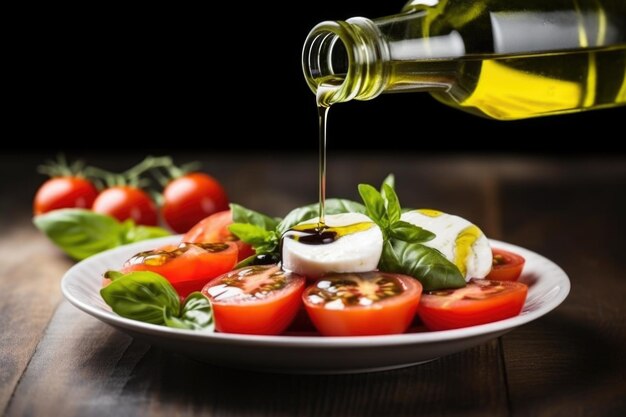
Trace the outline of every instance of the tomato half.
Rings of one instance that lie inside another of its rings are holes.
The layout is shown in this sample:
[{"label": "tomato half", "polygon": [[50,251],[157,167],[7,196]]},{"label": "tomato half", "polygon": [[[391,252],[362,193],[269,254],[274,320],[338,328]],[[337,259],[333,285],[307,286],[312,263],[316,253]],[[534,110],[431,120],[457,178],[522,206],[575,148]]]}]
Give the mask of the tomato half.
[{"label": "tomato half", "polygon": [[302,297],[308,314],[314,325],[323,336],[348,336],[393,334],[405,332],[414,318],[422,291],[422,285],[415,279],[404,275],[380,272],[330,274],[320,279],[316,283],[305,290]]},{"label": "tomato half", "polygon": [[232,269],[237,261],[237,247],[231,243],[216,243],[204,244],[182,243],[178,246],[167,246],[157,250],[142,252],[136,255],[127,261],[122,270],[123,274],[134,271],[151,271],[159,274],[166,278],[173,286],[180,296],[184,297],[195,291],[200,291],[208,281]]},{"label": "tomato half", "polygon": [[301,304],[300,300],[306,279],[300,275],[283,271],[276,265],[245,267],[225,274],[209,282],[202,291],[209,299],[213,308],[217,330],[227,333],[274,335],[282,333],[289,325],[296,315]]},{"label": "tomato half", "polygon": [[251,246],[241,241],[229,231],[228,227],[233,223],[231,210],[226,210],[214,214],[206,218],[198,223],[183,236],[183,242],[207,243],[214,242],[235,242],[239,251],[239,261],[255,254]]},{"label": "tomato half", "polygon": [[157,225],[158,213],[154,203],[147,193],[135,187],[129,186],[115,186],[107,189],[101,192],[93,203],[92,210],[95,212],[108,215],[114,217],[120,221],[130,219],[134,220],[137,224],[154,226]]},{"label": "tomato half", "polygon": [[91,208],[93,203],[97,196],[98,192],[94,185],[88,180],[80,177],[71,177],[58,177],[52,178],[43,183],[38,190],[34,198],[33,209],[35,215],[42,214],[53,210],[65,208]]},{"label": "tomato half", "polygon": [[528,287],[522,283],[507,281],[494,281],[483,279],[472,279],[466,287],[452,290],[442,290],[426,293],[422,296],[419,308],[419,316],[429,330],[446,330],[466,327],[488,323],[516,316],[521,312],[527,295]]},{"label": "tomato half", "polygon": [[493,255],[493,263],[491,271],[486,277],[486,279],[500,281],[516,281],[520,277],[526,260],[521,256],[511,252],[500,249],[492,249]]},{"label": "tomato half", "polygon": [[163,192],[164,201],[162,209],[163,216],[167,224],[178,233],[185,233],[201,220],[211,214],[228,209],[228,201],[227,196],[222,186],[215,178],[203,173],[190,173],[172,181],[166,186]]}]

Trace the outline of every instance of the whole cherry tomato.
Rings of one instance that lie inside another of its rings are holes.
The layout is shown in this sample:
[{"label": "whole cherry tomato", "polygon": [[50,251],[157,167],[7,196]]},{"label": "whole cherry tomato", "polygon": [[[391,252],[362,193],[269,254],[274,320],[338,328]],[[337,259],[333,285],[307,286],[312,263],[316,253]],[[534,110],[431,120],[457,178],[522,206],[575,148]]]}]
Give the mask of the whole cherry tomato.
[{"label": "whole cherry tomato", "polygon": [[171,181],[165,188],[163,194],[164,200],[162,212],[165,221],[176,233],[185,233],[201,220],[214,213],[228,209],[228,199],[223,187],[217,180],[207,174],[199,173],[191,173]]},{"label": "whole cherry tomato", "polygon": [[33,207],[34,214],[39,215],[53,210],[65,208],[90,208],[97,196],[98,192],[93,184],[88,180],[84,178],[75,176],[65,176],[52,178],[43,183],[38,190],[35,196]]},{"label": "whole cherry tomato", "polygon": [[93,203],[92,210],[95,212],[112,216],[121,221],[131,219],[137,224],[152,226],[157,225],[158,219],[158,214],[156,206],[148,194],[139,188],[131,186],[116,186],[107,189],[101,192]]}]

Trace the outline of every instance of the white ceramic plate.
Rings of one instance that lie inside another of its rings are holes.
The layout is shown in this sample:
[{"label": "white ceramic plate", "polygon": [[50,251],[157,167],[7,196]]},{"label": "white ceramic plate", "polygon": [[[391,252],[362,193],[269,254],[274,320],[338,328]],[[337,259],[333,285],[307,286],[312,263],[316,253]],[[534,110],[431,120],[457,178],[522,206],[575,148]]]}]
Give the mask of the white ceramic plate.
[{"label": "white ceramic plate", "polygon": [[80,262],[67,272],[62,281],[62,293],[76,307],[134,337],[165,348],[217,365],[274,372],[293,373],[342,373],[363,372],[398,368],[430,361],[442,356],[461,351],[500,336],[518,326],[535,320],[558,306],[568,295],[570,288],[569,279],[562,269],[548,259],[526,249],[499,241],[492,241],[492,246],[519,253],[527,259],[521,281],[529,285],[529,293],[521,315],[513,318],[478,326],[455,330],[380,336],[342,337],[298,336],[263,336],[197,332],[170,328],[127,319],[114,314],[101,298],[99,294],[102,273],[109,269],[119,269],[125,260],[140,251],[179,241],[180,237],[168,237],[133,244],[107,251]]}]

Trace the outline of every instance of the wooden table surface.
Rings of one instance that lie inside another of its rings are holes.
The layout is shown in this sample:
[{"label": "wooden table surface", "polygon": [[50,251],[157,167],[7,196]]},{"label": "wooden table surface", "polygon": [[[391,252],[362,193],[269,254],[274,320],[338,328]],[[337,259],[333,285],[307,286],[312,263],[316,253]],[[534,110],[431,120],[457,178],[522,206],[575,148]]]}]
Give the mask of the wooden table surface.
[{"label": "wooden table surface", "polygon": [[[135,416],[139,415],[280,416],[626,416],[626,226],[626,158],[566,159],[451,157],[423,157],[407,155],[330,155],[329,194],[357,199],[356,186],[359,182],[379,183],[387,172],[396,172],[399,196],[406,207],[433,207],[462,215],[482,226],[488,236],[508,241],[541,253],[559,264],[569,274],[573,288],[567,300],[552,313],[481,346],[420,366],[371,374],[312,376],[266,374],[218,368],[142,343],[77,310],[61,297],[59,282],[64,272],[73,264],[37,231],[30,222],[30,205],[37,186],[43,179],[33,169],[44,157],[13,154],[0,156],[0,413],[10,416]],[[235,202],[276,215],[316,199],[316,154],[289,157],[273,155],[243,157],[209,154],[179,155],[178,161],[203,160],[205,169],[221,179]],[[125,167],[139,159],[139,155],[110,155],[85,155],[89,162],[109,168]]]}]

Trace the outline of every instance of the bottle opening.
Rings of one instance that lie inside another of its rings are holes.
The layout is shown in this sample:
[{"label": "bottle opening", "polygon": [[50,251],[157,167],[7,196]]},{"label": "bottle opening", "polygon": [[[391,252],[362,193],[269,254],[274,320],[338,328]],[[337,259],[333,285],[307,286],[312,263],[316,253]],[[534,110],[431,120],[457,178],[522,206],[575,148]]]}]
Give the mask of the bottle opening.
[{"label": "bottle opening", "polygon": [[348,71],[349,65],[349,60],[345,44],[342,42],[338,36],[333,36],[329,50],[330,73],[329,76],[340,77],[344,78]]},{"label": "bottle opening", "polygon": [[346,31],[345,22],[323,22],[315,27],[309,34],[304,46],[302,59],[303,69],[306,80],[310,88],[317,96],[318,105],[328,106],[337,102],[350,100],[353,95],[346,84],[346,80],[349,76],[351,64],[354,60],[349,44],[353,44],[350,34]]},{"label": "bottle opening", "polygon": [[303,70],[307,82],[312,91],[317,95],[318,104],[328,106],[334,103],[349,101],[355,98],[362,100],[373,98],[382,91],[387,75],[383,70],[384,64],[388,58],[386,46],[382,40],[378,31],[372,21],[364,18],[353,18],[346,21],[329,21],[320,23],[311,30],[304,44],[302,59]]}]

